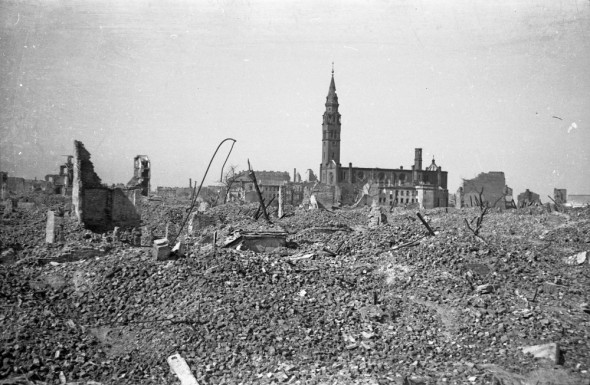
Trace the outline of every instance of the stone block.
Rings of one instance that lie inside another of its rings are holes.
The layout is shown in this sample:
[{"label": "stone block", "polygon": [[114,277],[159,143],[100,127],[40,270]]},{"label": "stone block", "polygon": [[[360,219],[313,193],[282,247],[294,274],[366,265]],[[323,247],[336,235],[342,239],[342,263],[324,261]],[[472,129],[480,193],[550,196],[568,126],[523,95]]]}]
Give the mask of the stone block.
[{"label": "stone block", "polygon": [[261,237],[249,238],[245,238],[244,243],[244,249],[248,250],[252,250],[256,252],[270,252],[278,248],[282,247],[286,247],[286,238],[278,236],[271,236],[267,237],[263,236]]},{"label": "stone block", "polygon": [[206,227],[213,226],[213,227],[217,225],[217,221],[215,217],[211,216],[198,212],[192,212],[189,218],[188,229],[188,235],[195,235],[196,232],[205,229]]},{"label": "stone block", "polygon": [[155,259],[159,261],[165,260],[169,259],[171,251],[171,249],[168,243],[168,240],[164,239],[160,239],[154,241],[152,249],[152,254]]},{"label": "stone block", "polygon": [[16,262],[16,255],[15,251],[11,248],[10,249],[4,250],[0,255],[0,265],[5,264],[11,264],[15,262]]},{"label": "stone block", "polygon": [[188,365],[184,359],[178,353],[168,357],[167,361],[171,369],[176,375],[180,381],[182,385],[199,385],[196,379],[193,375]]},{"label": "stone block", "polygon": [[564,263],[570,265],[581,265],[587,262],[587,251],[583,251],[568,257],[564,259]]},{"label": "stone block", "polygon": [[4,201],[4,214],[9,214],[13,212],[14,206],[13,201],[10,199],[8,199]]},{"label": "stone block", "polygon": [[27,210],[31,210],[35,208],[35,203],[33,202],[20,202],[19,200],[18,204],[18,208],[20,209]]},{"label": "stone block", "polygon": [[548,282],[544,282],[543,285],[543,292],[546,293],[551,294],[558,293],[559,291],[564,289],[565,288],[561,285],[558,285],[554,283]]},{"label": "stone block", "polygon": [[245,232],[233,238],[224,244],[224,247],[236,248],[242,250],[251,250],[257,252],[271,252],[278,248],[286,247],[286,238],[287,234],[283,232]]},{"label": "stone block", "polygon": [[548,344],[538,345],[523,347],[521,348],[524,354],[532,354],[536,358],[543,358],[548,359],[557,364],[560,363],[560,351],[558,343],[550,343]]},{"label": "stone block", "polygon": [[120,233],[120,227],[116,226],[117,227],[114,227],[112,235],[114,241],[119,241]]},{"label": "stone block", "polygon": [[211,207],[209,203],[207,202],[200,202],[200,203],[198,207],[198,212],[204,212],[208,210]]},{"label": "stone block", "polygon": [[318,205],[317,200],[315,196],[316,195],[311,195],[310,198],[310,208],[313,209],[318,209]]},{"label": "stone block", "polygon": [[177,256],[184,256],[186,252],[186,246],[184,242],[180,241],[179,240],[173,248],[172,247],[172,252]]}]

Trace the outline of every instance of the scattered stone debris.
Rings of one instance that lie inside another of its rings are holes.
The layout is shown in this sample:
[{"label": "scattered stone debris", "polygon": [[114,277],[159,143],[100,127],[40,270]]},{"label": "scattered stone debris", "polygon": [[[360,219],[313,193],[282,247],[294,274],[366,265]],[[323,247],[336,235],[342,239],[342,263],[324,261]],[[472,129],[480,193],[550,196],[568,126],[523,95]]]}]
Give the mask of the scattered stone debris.
[{"label": "scattered stone debris", "polygon": [[[0,271],[0,380],[5,383],[48,384],[219,384],[223,383],[462,384],[582,384],[590,381],[590,310],[588,306],[590,264],[579,256],[590,244],[590,208],[566,208],[558,215],[536,206],[505,211],[489,210],[479,233],[487,242],[479,242],[463,223],[478,217],[480,207],[459,210],[431,209],[421,213],[436,235],[431,237],[416,215],[416,209],[387,212],[387,221],[370,228],[370,207],[325,209],[285,206],[283,218],[269,212],[270,222],[253,219],[260,203],[231,203],[205,208],[193,218],[191,231],[180,231],[189,198],[164,197],[160,200],[145,200],[136,208],[143,220],[139,225],[94,232],[83,227],[72,214],[67,196],[53,197],[31,197],[37,204],[32,210],[16,207],[2,216]],[[50,210],[60,221],[62,240],[48,224]],[[52,244],[46,238],[55,233]]]}]

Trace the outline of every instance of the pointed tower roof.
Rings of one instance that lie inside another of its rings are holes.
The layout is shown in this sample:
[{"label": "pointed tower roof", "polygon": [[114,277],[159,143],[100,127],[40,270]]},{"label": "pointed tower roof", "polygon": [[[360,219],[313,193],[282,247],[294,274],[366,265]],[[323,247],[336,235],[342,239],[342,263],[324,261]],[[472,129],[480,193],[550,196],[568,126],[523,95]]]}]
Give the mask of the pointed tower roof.
[{"label": "pointed tower roof", "polygon": [[338,98],[336,93],[336,89],[334,77],[334,67],[332,62],[332,75],[329,90],[329,92],[327,96],[327,103],[338,103]]}]

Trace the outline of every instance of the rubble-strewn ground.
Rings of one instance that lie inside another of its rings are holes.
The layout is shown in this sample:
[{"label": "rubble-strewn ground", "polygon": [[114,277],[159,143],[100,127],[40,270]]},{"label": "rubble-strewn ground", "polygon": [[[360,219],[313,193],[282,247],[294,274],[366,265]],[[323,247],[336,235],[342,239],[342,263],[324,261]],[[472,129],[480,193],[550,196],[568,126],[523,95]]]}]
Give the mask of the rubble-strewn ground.
[{"label": "rubble-strewn ground", "polygon": [[[126,242],[91,234],[67,220],[65,244],[45,245],[45,212],[61,202],[44,200],[32,211],[17,210],[3,216],[0,240],[4,263],[0,267],[0,383],[178,384],[165,359],[176,352],[186,359],[199,384],[275,383],[456,384],[590,384],[590,352],[590,264],[565,264],[564,258],[590,249],[590,208],[552,214],[541,208],[489,212],[484,218],[479,240],[463,224],[477,216],[478,210],[427,210],[424,214],[438,235],[430,236],[413,211],[398,211],[388,215],[388,224],[368,229],[369,208],[334,211],[291,209],[283,219],[272,218],[273,225],[251,219],[257,206],[229,204],[212,208],[202,214],[207,220],[192,239],[188,257],[167,261],[154,261],[149,247],[135,247]],[[216,230],[219,246],[236,230],[287,230],[288,247],[261,254],[211,246]],[[163,235],[166,223],[181,224],[188,203],[148,201],[142,209],[143,220],[158,235]],[[523,354],[520,347],[557,342],[563,355],[560,363],[555,363]]]}]

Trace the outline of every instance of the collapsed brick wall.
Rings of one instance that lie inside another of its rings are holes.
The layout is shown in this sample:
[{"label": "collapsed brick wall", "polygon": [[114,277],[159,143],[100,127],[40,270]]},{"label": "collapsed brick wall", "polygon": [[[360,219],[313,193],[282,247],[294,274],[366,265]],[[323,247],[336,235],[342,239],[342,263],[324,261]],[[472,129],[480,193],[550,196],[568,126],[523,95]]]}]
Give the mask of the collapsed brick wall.
[{"label": "collapsed brick wall", "polygon": [[[341,199],[342,205],[347,205],[349,206],[355,204],[363,194],[363,184],[359,183],[340,183],[341,195]],[[363,201],[359,203],[361,206],[371,204],[372,202],[371,200],[367,200],[366,197]]]},{"label": "collapsed brick wall", "polygon": [[24,194],[25,190],[25,180],[24,178],[12,177],[7,177],[6,180],[6,189],[10,192],[17,195]]},{"label": "collapsed brick wall", "polygon": [[567,202],[567,189],[556,189],[558,188],[554,189],[554,200],[557,204],[558,203],[562,204]]},{"label": "collapsed brick wall", "polygon": [[304,193],[304,201],[312,195],[314,195],[318,203],[323,206],[328,208],[341,203],[341,189],[337,186],[333,186],[321,183],[317,183],[312,187],[306,187]]},{"label": "collapsed brick wall", "polygon": [[74,141],[75,164],[74,167],[78,169],[78,176],[85,188],[93,188],[102,187],[102,182],[100,178],[95,172],[93,164],[90,160],[90,154],[85,148],[82,142]]},{"label": "collapsed brick wall", "polygon": [[137,227],[141,224],[140,217],[135,207],[122,190],[117,188],[112,189],[102,185],[101,180],[94,171],[94,167],[90,159],[90,154],[81,142],[74,140],[74,169],[72,201],[77,219],[87,228],[99,232],[111,230],[116,226],[121,227]]},{"label": "collapsed brick wall", "polygon": [[466,179],[463,180],[463,206],[469,207],[474,206],[479,206],[479,195],[483,188],[482,200],[490,205],[490,207],[498,207],[505,208],[505,188],[506,184],[505,177],[503,172],[489,172],[487,173],[480,173],[476,178],[468,180]]},{"label": "collapsed brick wall", "polygon": [[574,206],[583,206],[590,205],[590,195],[588,194],[570,194],[568,198],[568,202],[572,204]]},{"label": "collapsed brick wall", "polygon": [[288,172],[270,171],[255,171],[256,178],[259,185],[278,185],[284,182],[290,182],[290,176]]},{"label": "collapsed brick wall", "polygon": [[167,187],[157,186],[157,195],[161,197],[167,197],[171,198],[178,197],[191,197],[193,192],[193,188],[189,187]]},{"label": "collapsed brick wall", "polygon": [[206,215],[200,212],[193,212],[190,217],[188,227],[188,231],[190,235],[194,235],[198,232],[210,226],[212,227],[217,226],[218,222],[217,218],[212,216]]},{"label": "collapsed brick wall", "polygon": [[111,218],[113,226],[124,227],[135,227],[140,225],[141,219],[139,214],[136,208],[121,189],[116,188],[110,191],[112,196],[111,200],[112,204],[111,208],[112,218]]},{"label": "collapsed brick wall", "polygon": [[518,195],[517,199],[518,205],[518,207],[523,207],[531,205],[539,205],[543,202],[541,202],[539,194],[537,194],[527,189],[526,190],[526,191]]}]

